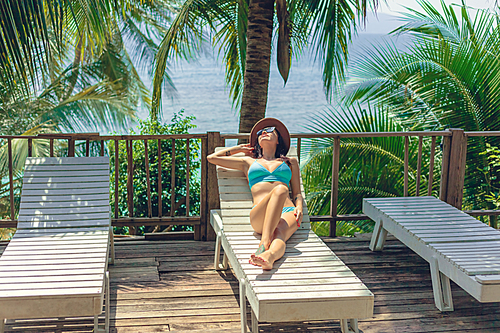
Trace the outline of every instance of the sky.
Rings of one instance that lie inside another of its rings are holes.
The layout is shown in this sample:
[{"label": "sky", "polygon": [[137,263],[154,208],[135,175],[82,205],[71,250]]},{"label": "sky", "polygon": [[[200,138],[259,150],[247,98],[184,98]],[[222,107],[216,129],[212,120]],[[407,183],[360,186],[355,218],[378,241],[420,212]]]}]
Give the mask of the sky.
[{"label": "sky", "polygon": [[[420,8],[416,0],[386,0],[387,4],[383,4],[384,0],[380,0],[381,6],[379,12],[389,14],[395,15],[399,16],[398,12],[404,12],[406,11],[404,7],[409,7],[415,9]],[[465,3],[471,7],[487,9],[488,8],[493,8],[496,0],[469,0]],[[440,0],[428,0],[434,7],[441,8]],[[445,4],[452,4],[454,3],[459,4],[462,2],[459,0],[445,0]]]},{"label": "sky", "polygon": [[[386,0],[387,4],[384,3],[384,0],[379,0],[380,4],[380,8],[378,8],[376,14],[368,12],[367,19],[367,24],[364,28],[362,27],[357,31],[361,34],[386,34],[403,24],[404,22],[399,19],[402,15],[409,11],[404,7],[409,7],[418,10],[422,9],[418,4],[417,0]],[[484,9],[493,8],[496,0],[466,0],[466,4],[472,7]],[[440,0],[428,0],[432,5],[440,10],[441,6]],[[462,0],[445,0],[445,4],[460,4]]]}]

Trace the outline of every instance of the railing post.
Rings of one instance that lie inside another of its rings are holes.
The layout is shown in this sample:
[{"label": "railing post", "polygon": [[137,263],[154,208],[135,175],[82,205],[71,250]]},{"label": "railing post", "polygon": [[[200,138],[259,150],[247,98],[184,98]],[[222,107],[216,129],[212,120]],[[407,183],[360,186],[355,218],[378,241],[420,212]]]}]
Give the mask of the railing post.
[{"label": "railing post", "polygon": [[444,137],[443,148],[442,171],[440,189],[440,199],[459,209],[462,209],[462,204],[466,163],[467,147],[467,138],[463,129],[448,129],[453,134],[450,136]]},{"label": "railing post", "polygon": [[203,137],[201,140],[201,177],[200,200],[200,225],[196,225],[194,228],[194,240],[206,240],[206,227],[208,223],[209,213],[207,210],[207,168],[208,164],[207,159],[208,146],[207,141],[207,137]]},{"label": "railing post", "polygon": [[338,208],[338,194],[339,178],[340,144],[340,137],[334,137],[334,144],[332,164],[332,179],[331,188],[330,211],[330,216],[336,220],[330,220],[330,224],[329,235],[331,237],[336,237],[337,218]]},{"label": "railing post", "polygon": [[69,139],[68,137],[68,157],[75,157],[75,142],[74,138],[70,137]]},{"label": "railing post", "polygon": [[[216,167],[211,164],[207,164],[207,185],[206,189],[207,193],[207,211],[206,209],[207,217],[206,215],[207,227],[206,240],[215,240],[215,233],[213,229],[209,222],[208,224],[209,218],[210,210],[220,208],[220,204],[218,188],[218,184],[216,172]],[[221,139],[220,132],[207,132],[207,137],[208,147],[207,155],[212,154],[215,150],[215,148],[224,144],[223,140]]]}]

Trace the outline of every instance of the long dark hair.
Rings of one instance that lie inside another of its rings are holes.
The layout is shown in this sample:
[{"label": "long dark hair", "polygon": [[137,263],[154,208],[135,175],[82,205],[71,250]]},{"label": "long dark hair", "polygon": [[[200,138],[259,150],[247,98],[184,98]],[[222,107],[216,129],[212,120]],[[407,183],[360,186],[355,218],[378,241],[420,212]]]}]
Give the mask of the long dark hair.
[{"label": "long dark hair", "polygon": [[[283,161],[288,165],[291,167],[291,163],[289,158],[286,156],[287,150],[287,148],[281,135],[277,129],[274,130],[276,131],[278,138],[278,144],[275,153],[275,157]],[[254,158],[263,158],[262,149],[258,141],[258,137],[257,136],[257,141],[253,151],[254,155]]]}]

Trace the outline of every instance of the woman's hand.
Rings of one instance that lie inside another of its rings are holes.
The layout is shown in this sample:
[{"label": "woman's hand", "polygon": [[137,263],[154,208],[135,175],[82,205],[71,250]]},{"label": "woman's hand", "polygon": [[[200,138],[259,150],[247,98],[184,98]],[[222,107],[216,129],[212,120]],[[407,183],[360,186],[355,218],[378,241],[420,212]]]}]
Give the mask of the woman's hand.
[{"label": "woman's hand", "polygon": [[239,150],[239,152],[243,152],[246,156],[252,156],[253,158],[254,147],[253,147],[249,144],[241,144],[237,146]]},{"label": "woman's hand", "polygon": [[301,223],[303,218],[303,214],[302,209],[297,207],[294,211],[294,215],[298,226],[299,228]]}]

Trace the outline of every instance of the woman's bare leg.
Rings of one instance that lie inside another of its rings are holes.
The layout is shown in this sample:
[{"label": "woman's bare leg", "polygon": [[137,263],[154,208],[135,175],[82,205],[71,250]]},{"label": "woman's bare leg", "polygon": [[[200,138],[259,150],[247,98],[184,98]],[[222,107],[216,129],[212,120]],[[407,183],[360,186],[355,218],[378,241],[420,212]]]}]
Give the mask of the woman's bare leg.
[{"label": "woman's bare leg", "polygon": [[250,213],[250,221],[254,230],[262,235],[259,246],[264,245],[265,250],[269,250],[273,235],[278,225],[282,211],[283,206],[288,195],[288,188],[284,185],[278,185],[253,208]]},{"label": "woman's bare leg", "polygon": [[293,212],[289,212],[284,214],[283,214],[277,227],[274,233],[274,237],[268,250],[257,256],[253,256],[252,259],[253,264],[260,266],[265,270],[269,270],[272,269],[274,262],[279,259],[284,255],[286,248],[286,242],[293,234],[298,228],[298,226]]}]

